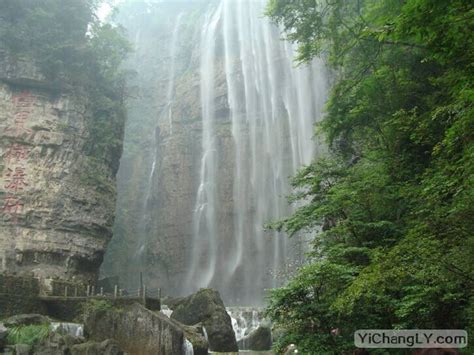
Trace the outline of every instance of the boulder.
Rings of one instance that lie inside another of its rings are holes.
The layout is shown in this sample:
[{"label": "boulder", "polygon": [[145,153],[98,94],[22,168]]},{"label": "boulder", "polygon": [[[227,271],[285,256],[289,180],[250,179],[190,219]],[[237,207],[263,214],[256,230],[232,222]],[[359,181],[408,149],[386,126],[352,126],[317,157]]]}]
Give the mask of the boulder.
[{"label": "boulder", "polygon": [[120,309],[98,309],[91,312],[86,316],[84,327],[84,333],[89,340],[99,342],[109,339],[115,339],[122,350],[132,355],[152,354],[157,355],[181,355],[184,339],[184,334],[182,330],[166,316],[160,313],[154,313],[137,303]]},{"label": "boulder", "polygon": [[15,315],[6,319],[3,323],[7,328],[14,327],[29,325],[34,325],[45,324],[50,323],[50,319],[47,317],[43,315],[37,314],[22,314],[18,315]]},{"label": "boulder", "polygon": [[48,337],[34,347],[34,355],[58,355],[69,354],[71,348],[75,345],[83,342],[85,340],[81,337],[75,337],[69,334],[63,335],[56,333],[52,332]]},{"label": "boulder", "polygon": [[207,355],[209,348],[209,344],[205,334],[204,328],[200,325],[192,326],[185,325],[173,319],[170,320],[183,330],[185,338],[192,344],[193,348],[193,355]]},{"label": "boulder", "polygon": [[198,292],[183,299],[174,305],[173,312],[171,318],[176,320],[186,325],[194,325],[201,324],[205,329],[208,337],[209,347],[209,351],[222,352],[237,352],[238,348],[230,317],[227,312],[218,291],[211,289],[200,289]]},{"label": "boulder", "polygon": [[0,323],[0,352],[5,347],[6,343],[7,335],[8,335],[8,331],[6,327],[5,327],[3,323]]},{"label": "boulder", "polygon": [[0,352],[0,354],[5,355],[14,355],[15,351],[15,346],[9,345],[8,345],[4,347],[3,352]]},{"label": "boulder", "polygon": [[16,344],[14,350],[15,355],[28,355],[32,354],[32,349],[30,345],[22,344]]},{"label": "boulder", "polygon": [[169,308],[173,310],[174,309],[185,300],[184,299],[183,297],[174,297],[166,296],[162,298],[162,302],[163,304],[168,306]]},{"label": "boulder", "polygon": [[270,327],[266,326],[260,326],[251,332],[245,337],[238,342],[239,349],[244,350],[262,351],[271,350],[272,344],[272,333]]},{"label": "boulder", "polygon": [[75,345],[71,348],[70,354],[73,355],[122,355],[124,354],[119,345],[118,342],[112,339],[109,339],[102,342],[89,342],[81,344]]},{"label": "boulder", "polygon": [[208,341],[206,338],[202,327],[197,327],[182,325],[183,330],[185,335],[185,338],[189,340],[193,346],[193,355],[208,355],[209,345]]}]

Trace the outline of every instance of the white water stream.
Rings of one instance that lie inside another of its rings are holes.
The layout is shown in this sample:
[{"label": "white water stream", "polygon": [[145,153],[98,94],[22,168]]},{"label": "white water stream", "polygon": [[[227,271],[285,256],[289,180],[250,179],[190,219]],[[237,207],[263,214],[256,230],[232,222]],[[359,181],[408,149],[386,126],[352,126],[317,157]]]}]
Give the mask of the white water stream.
[{"label": "white water stream", "polygon": [[323,62],[318,59],[307,65],[295,66],[295,46],[282,40],[280,30],[263,15],[267,0],[208,0],[195,2],[129,2],[130,15],[124,11],[123,19],[136,50],[129,63],[138,74],[132,86],[136,85],[136,97],[130,99],[130,117],[124,154],[119,172],[118,202],[114,250],[106,258],[107,272],[122,273],[128,287],[138,287],[141,273],[147,286],[161,289],[170,296],[185,296],[203,287],[212,287],[219,291],[226,305],[262,305],[267,289],[280,286],[302,261],[307,248],[303,235],[290,239],[282,233],[264,229],[265,224],[290,215],[294,207],[288,205],[287,197],[292,191],[289,180],[301,167],[317,157],[322,144],[314,136],[314,124],[321,119],[327,90],[327,77]]},{"label": "white water stream", "polygon": [[[295,67],[293,46],[281,40],[279,30],[262,17],[266,1],[245,1],[223,0],[210,9],[202,25],[200,63],[200,81],[203,137],[200,179],[194,214],[194,228],[190,266],[187,273],[186,285],[190,291],[207,286],[215,287],[228,293],[231,288],[238,296],[235,301],[246,305],[262,299],[264,290],[278,285],[277,270],[285,267],[296,254],[303,254],[304,250],[295,251],[294,245],[290,247],[286,237],[277,232],[264,230],[264,224],[287,215],[290,211],[285,197],[290,192],[288,180],[302,165],[310,163],[315,153],[315,143],[312,139],[314,122],[320,119],[326,91],[326,81],[322,63],[316,60],[309,66]],[[218,165],[221,158],[216,138],[218,134],[215,110],[216,94],[216,81],[223,66],[234,150],[233,186],[232,197],[233,229],[232,244],[226,243],[228,236],[220,235],[217,215],[223,207],[217,197],[218,185],[222,172]],[[221,244],[226,246],[225,256],[219,255]]]}]

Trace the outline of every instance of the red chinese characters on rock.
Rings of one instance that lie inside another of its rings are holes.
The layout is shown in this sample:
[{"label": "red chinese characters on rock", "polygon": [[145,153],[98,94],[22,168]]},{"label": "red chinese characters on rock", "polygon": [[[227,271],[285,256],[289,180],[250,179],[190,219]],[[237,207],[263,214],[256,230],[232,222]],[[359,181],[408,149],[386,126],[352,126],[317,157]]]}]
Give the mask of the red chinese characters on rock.
[{"label": "red chinese characters on rock", "polygon": [[[2,214],[7,217],[15,224],[17,223],[19,214],[23,211],[24,204],[20,195],[28,185],[27,181],[26,164],[30,151],[26,145],[18,143],[13,143],[5,150],[4,159],[7,165],[3,175],[4,185],[3,187],[6,191],[3,201]],[[12,97],[14,109],[13,119],[14,117],[13,125],[5,130],[12,133],[16,137],[23,135],[21,134],[31,132],[26,126],[30,114],[36,98],[28,91],[24,91]]]},{"label": "red chinese characters on rock", "polygon": [[26,127],[26,123],[31,113],[33,105],[35,101],[35,97],[28,91],[24,91],[17,95],[13,95],[12,99],[14,108],[14,125],[6,129],[7,132],[11,132],[15,136],[19,136],[25,133],[31,133],[31,130]]},{"label": "red chinese characters on rock", "polygon": [[20,198],[14,195],[6,195],[5,199],[4,200],[3,212],[7,214],[10,214],[16,221],[17,215],[17,214],[21,212],[23,207],[23,203]]},{"label": "red chinese characters on rock", "polygon": [[11,191],[17,192],[24,189],[22,188],[28,185],[25,181],[26,176],[25,169],[22,167],[15,167],[15,168],[14,172],[12,169],[8,168],[5,177],[6,177],[5,181],[6,181],[5,189]]},{"label": "red chinese characters on rock", "polygon": [[8,147],[8,148],[4,156],[4,160],[8,163],[13,163],[13,164],[21,162],[27,159],[29,155],[30,151],[26,146],[16,143]]}]

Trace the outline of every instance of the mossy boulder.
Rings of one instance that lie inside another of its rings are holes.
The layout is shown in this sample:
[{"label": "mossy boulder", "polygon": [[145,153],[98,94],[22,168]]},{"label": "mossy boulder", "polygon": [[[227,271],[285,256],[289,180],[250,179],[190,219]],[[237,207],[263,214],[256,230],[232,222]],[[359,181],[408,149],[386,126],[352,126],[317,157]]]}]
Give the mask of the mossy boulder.
[{"label": "mossy boulder", "polygon": [[16,344],[14,347],[14,354],[17,355],[31,355],[32,353],[32,349],[30,345],[24,344]]},{"label": "mossy boulder", "polygon": [[121,349],[117,341],[109,339],[102,342],[90,342],[74,345],[71,349],[71,355],[122,355],[125,353]]},{"label": "mossy boulder", "polygon": [[239,349],[244,350],[262,351],[271,350],[272,344],[272,335],[271,328],[267,326],[260,326],[251,332],[245,337],[238,342]]},{"label": "mossy boulder", "polygon": [[70,354],[71,348],[77,344],[81,343],[85,340],[81,337],[76,337],[69,334],[62,335],[58,333],[54,332],[38,344],[35,345],[33,350],[35,355],[57,355]]},{"label": "mossy boulder", "polygon": [[8,318],[3,322],[5,327],[10,328],[24,326],[31,325],[50,324],[50,319],[44,315],[36,314],[19,314]]},{"label": "mossy boulder", "polygon": [[191,295],[183,299],[173,306],[173,311],[171,318],[176,320],[183,324],[192,326],[200,324],[205,328],[208,338],[210,351],[221,352],[238,352],[238,347],[232,325],[231,319],[226,310],[223,302],[218,291],[211,289],[201,289],[196,293]]},{"label": "mossy boulder", "polygon": [[207,355],[209,348],[209,343],[206,337],[204,328],[199,324],[195,326],[185,325],[181,323],[174,319],[169,319],[171,321],[183,330],[185,338],[190,341],[193,346],[193,351],[194,355]]},{"label": "mossy boulder", "polygon": [[109,339],[115,339],[123,350],[128,353],[136,355],[154,354],[155,355],[181,355],[184,339],[183,331],[167,317],[159,313],[155,313],[143,307],[142,305],[137,303],[120,309],[114,308],[100,308],[90,311],[87,316],[84,323],[84,333],[87,338],[92,341],[99,342]]}]

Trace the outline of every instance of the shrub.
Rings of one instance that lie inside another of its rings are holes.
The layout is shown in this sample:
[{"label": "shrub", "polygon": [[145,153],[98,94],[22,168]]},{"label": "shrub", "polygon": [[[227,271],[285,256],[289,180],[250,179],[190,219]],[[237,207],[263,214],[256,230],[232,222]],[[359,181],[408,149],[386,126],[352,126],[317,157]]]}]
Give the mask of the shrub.
[{"label": "shrub", "polygon": [[47,324],[31,325],[25,325],[11,328],[8,330],[7,343],[11,345],[20,344],[34,345],[38,343],[47,338],[50,332],[50,325],[46,323]]}]

